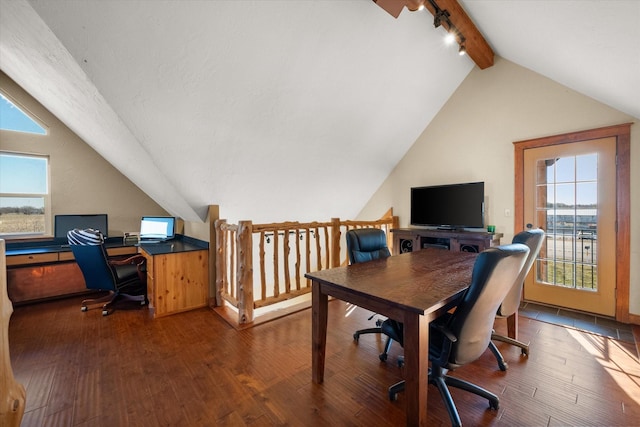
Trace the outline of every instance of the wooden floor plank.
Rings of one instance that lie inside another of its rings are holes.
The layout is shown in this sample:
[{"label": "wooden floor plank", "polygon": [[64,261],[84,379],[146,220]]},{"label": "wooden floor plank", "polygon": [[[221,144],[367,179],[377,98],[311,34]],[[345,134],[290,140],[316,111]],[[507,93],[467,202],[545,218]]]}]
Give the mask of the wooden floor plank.
[{"label": "wooden floor plank", "polygon": [[[385,340],[375,335],[363,335],[356,344],[351,336],[355,330],[372,325],[367,310],[353,309],[341,301],[330,302],[325,381],[321,386],[311,382],[311,315],[308,309],[250,328],[236,330],[209,308],[151,320],[147,308],[119,310],[104,318],[99,311],[80,312],[79,297],[15,308],[10,325],[11,359],[16,378],[24,382],[27,392],[27,406],[22,426],[212,426],[327,426],[404,426],[405,399],[402,392],[395,403],[387,399],[387,387],[402,378],[404,370],[395,364],[402,350],[395,342],[385,364],[378,359]],[[634,345],[522,317],[519,322],[521,339],[530,342],[530,357],[523,357],[518,349],[504,343],[496,343],[510,366],[507,372],[500,371],[492,354],[487,351],[478,361],[450,373],[483,386],[500,396],[500,410],[492,411],[485,400],[456,389],[451,391],[464,424],[473,426],[640,425],[640,366]],[[431,387],[428,400],[430,426],[451,425],[437,389]],[[506,326],[496,322],[497,332],[506,333]]]}]

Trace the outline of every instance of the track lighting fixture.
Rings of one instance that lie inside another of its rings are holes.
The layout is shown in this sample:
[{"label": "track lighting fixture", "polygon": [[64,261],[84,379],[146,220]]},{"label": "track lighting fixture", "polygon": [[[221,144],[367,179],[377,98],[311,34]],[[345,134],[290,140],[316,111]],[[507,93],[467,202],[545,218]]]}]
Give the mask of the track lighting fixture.
[{"label": "track lighting fixture", "polygon": [[[434,28],[443,27],[448,35],[447,43],[452,45],[454,41],[459,45],[458,54],[467,55],[481,70],[492,66],[494,62],[494,53],[482,34],[460,4],[460,0],[371,0],[396,19],[405,8],[412,12],[418,11],[426,8],[433,17]],[[467,46],[465,39],[470,42]]]},{"label": "track lighting fixture", "polygon": [[465,39],[461,33],[450,20],[450,13],[446,10],[441,9],[438,5],[435,0],[427,0],[433,9],[434,19],[434,27],[437,28],[442,26],[446,29],[448,33],[446,37],[446,40],[448,44],[457,39],[459,46],[459,54],[462,55],[466,54]]},{"label": "track lighting fixture", "polygon": [[437,10],[434,16],[434,27],[437,28],[442,25],[442,22],[448,22],[449,20],[449,12],[445,10],[443,10],[437,9]]},{"label": "track lighting fixture", "polygon": [[[425,0],[406,0],[402,2],[405,3],[408,10],[412,12],[419,11],[423,10],[425,8],[424,3]],[[377,2],[381,0],[373,0]]]}]

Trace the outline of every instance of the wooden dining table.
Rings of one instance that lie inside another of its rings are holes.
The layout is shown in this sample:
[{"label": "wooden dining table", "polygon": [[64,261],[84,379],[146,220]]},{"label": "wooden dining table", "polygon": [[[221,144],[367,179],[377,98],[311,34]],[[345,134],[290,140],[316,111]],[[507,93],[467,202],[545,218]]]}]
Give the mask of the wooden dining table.
[{"label": "wooden dining table", "polygon": [[427,426],[428,361],[429,323],[453,307],[470,284],[476,253],[458,252],[430,248],[373,261],[307,273],[306,277],[312,280],[312,381],[320,385],[324,378],[328,307],[328,297],[331,296],[404,323],[404,352],[406,408],[406,424],[410,426]]}]

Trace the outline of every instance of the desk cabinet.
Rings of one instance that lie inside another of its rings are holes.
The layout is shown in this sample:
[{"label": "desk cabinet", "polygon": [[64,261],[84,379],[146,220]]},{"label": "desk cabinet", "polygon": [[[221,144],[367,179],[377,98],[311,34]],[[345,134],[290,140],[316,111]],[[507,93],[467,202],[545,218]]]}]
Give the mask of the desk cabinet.
[{"label": "desk cabinet", "polygon": [[209,286],[208,281],[208,250],[201,250],[160,254],[152,255],[143,248],[141,252],[147,260],[147,287],[149,307],[153,317],[159,317],[207,306]]},{"label": "desk cabinet", "polygon": [[[74,260],[72,251],[68,251],[12,255],[6,255],[7,269],[7,289],[9,298],[13,304],[17,304],[79,294],[87,292],[84,278],[81,271]],[[138,252],[135,246],[107,248],[108,256],[130,256]]]},{"label": "desk cabinet", "polygon": [[483,231],[457,231],[430,229],[406,228],[408,229],[393,229],[394,254],[398,254],[420,250],[429,247],[433,247],[458,252],[458,251],[469,252],[481,252],[490,247],[500,245],[500,240],[503,235],[502,233],[490,233]]}]

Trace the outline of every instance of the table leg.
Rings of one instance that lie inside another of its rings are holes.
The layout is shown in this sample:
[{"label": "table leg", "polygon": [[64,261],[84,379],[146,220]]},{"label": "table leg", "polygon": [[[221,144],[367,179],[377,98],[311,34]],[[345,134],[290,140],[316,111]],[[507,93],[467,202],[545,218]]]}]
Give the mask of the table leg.
[{"label": "table leg", "polygon": [[312,378],[313,382],[319,384],[323,382],[324,374],[326,343],[328,305],[328,295],[322,292],[320,283],[313,281],[312,284]]},{"label": "table leg", "polygon": [[507,317],[507,319],[508,337],[509,337],[516,340],[518,339],[518,315],[517,311],[513,314]]},{"label": "table leg", "polygon": [[404,347],[405,369],[405,395],[407,402],[406,408],[407,426],[427,426],[427,420],[428,365],[428,355],[429,323],[427,317],[414,313],[406,313],[404,321]]}]

